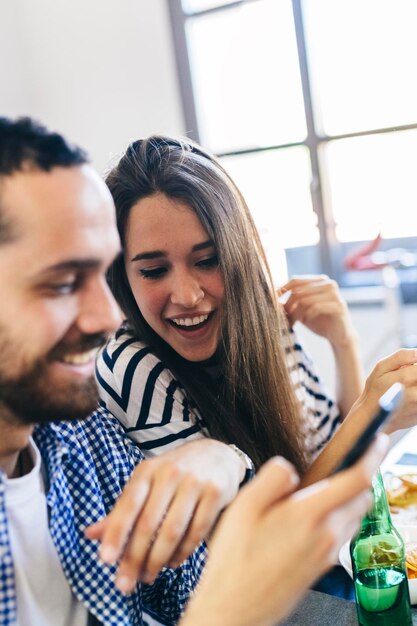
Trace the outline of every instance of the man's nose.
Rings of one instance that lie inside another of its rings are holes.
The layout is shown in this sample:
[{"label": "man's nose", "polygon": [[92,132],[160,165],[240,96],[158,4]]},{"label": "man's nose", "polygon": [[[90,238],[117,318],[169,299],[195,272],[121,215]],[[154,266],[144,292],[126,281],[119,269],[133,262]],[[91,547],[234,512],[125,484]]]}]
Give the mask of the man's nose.
[{"label": "man's nose", "polygon": [[122,319],[122,314],[104,277],[102,277],[95,284],[91,286],[84,295],[80,312],[78,318],[78,325],[80,330],[86,334],[101,333],[109,333],[114,331],[120,326]]}]

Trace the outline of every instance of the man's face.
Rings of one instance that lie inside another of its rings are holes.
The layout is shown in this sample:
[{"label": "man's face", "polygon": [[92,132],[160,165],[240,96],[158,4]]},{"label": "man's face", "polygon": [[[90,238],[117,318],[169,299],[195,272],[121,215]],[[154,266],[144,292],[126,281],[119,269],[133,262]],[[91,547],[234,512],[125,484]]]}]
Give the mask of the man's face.
[{"label": "man's face", "polygon": [[32,170],[17,173],[0,179],[0,212],[11,227],[11,239],[0,244],[0,419],[21,423],[29,423],[78,418],[88,415],[97,405],[97,393],[94,382],[94,363],[96,348],[120,321],[118,310],[106,283],[104,273],[119,250],[119,240],[115,223],[114,206],[107,188],[89,165],[65,168],[57,167],[48,172]]}]

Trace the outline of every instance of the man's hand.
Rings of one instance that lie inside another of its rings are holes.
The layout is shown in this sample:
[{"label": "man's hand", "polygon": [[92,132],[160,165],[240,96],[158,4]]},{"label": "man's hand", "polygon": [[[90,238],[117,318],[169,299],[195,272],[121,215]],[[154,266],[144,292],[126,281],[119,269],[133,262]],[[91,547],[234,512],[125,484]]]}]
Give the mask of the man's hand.
[{"label": "man's hand", "polygon": [[184,626],[223,624],[230,626],[271,626],[286,616],[293,608],[303,592],[333,564],[340,548],[354,533],[371,502],[369,490],[373,474],[377,469],[387,449],[388,437],[382,434],[355,466],[330,478],[292,494],[298,483],[294,470],[288,463],[279,458],[269,461],[254,480],[243,489],[224,514],[211,542],[209,558],[200,586],[191,601],[180,624]]},{"label": "man's hand", "polygon": [[119,562],[116,584],[123,592],[133,591],[138,579],[148,583],[153,581],[163,566],[177,567],[211,531],[221,511],[237,494],[245,469],[237,454],[225,444],[211,439],[201,439],[182,446],[168,453],[142,462],[138,465],[111,513],[104,519],[85,530],[90,539],[101,540],[100,557],[107,563]]}]

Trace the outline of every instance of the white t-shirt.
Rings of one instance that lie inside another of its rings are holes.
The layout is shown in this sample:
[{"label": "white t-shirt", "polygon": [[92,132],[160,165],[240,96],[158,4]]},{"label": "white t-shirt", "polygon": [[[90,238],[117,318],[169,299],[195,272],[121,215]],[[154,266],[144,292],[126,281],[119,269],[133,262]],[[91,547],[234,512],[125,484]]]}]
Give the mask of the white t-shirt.
[{"label": "white t-shirt", "polygon": [[18,612],[17,626],[86,626],[88,617],[87,609],[75,598],[63,572],[56,549],[49,532],[48,515],[44,481],[41,470],[41,454],[31,439],[30,450],[34,466],[30,472],[24,476],[6,481],[6,507],[14,566]]}]

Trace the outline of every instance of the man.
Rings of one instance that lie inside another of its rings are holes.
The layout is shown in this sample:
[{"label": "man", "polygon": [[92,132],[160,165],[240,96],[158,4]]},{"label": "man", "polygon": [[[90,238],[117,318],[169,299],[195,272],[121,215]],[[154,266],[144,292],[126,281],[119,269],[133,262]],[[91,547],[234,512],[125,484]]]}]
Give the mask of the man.
[{"label": "man", "polygon": [[[199,532],[185,533],[188,554],[227,503],[232,500],[245,470],[237,455],[220,442],[211,442],[213,456],[205,448],[204,465],[211,478],[201,490],[198,472],[178,480],[183,467],[195,466],[195,452],[181,451],[181,463],[141,462],[118,505],[105,520],[142,455],[110,415],[95,409],[98,400],[93,378],[95,350],[119,322],[119,314],[106,283],[105,272],[119,250],[112,200],[104,184],[87,162],[84,152],[67,144],[63,138],[26,119],[14,122],[0,119],[0,419],[0,626],[78,626],[95,623],[110,624],[175,624],[201,573],[205,550],[201,546],[179,567],[155,573],[164,564],[184,556],[175,530],[186,508],[206,511],[204,522],[199,522]],[[222,553],[226,553],[235,623],[243,623],[239,599],[242,588],[234,582],[235,573],[241,571],[249,557],[253,571],[243,577],[246,585],[252,586],[271,549],[310,549],[297,533],[288,537],[287,515],[302,537],[313,536],[316,550],[303,576],[292,581],[290,600],[285,599],[286,577],[273,569],[283,589],[278,608],[267,604],[269,620],[281,617],[308,584],[328,566],[330,552],[346,538],[368,502],[360,493],[370,483],[369,468],[374,469],[382,453],[373,451],[361,465],[301,496],[282,500],[296,485],[293,473],[285,464],[273,463],[232,507],[214,543],[212,567],[184,623],[220,623],[217,618],[228,606],[228,597],[213,608],[213,582],[223,570]],[[260,548],[261,562],[246,549],[252,538]],[[122,555],[122,564],[115,585],[116,567],[107,563]],[[132,571],[150,585],[137,585],[132,592]],[[100,560],[96,538],[101,538],[106,533]],[[345,520],[334,533],[335,513]],[[279,535],[265,533],[276,525],[280,519]],[[258,598],[265,596],[265,589],[259,585]],[[190,506],[189,491],[197,493]],[[184,499],[184,482],[189,486]]]},{"label": "man", "polygon": [[113,204],[105,184],[88,164],[84,152],[67,144],[62,138],[26,120],[15,122],[0,120],[0,343],[2,357],[0,367],[0,530],[2,549],[0,565],[0,624],[14,624],[17,614],[20,625],[39,624],[86,624],[88,612],[107,624],[140,624],[144,602],[158,609],[157,622],[172,623],[195,584],[201,568],[198,552],[181,570],[166,570],[154,584],[127,597],[114,586],[114,568],[97,559],[97,545],[84,537],[83,530],[107,514],[142,455],[109,415],[106,421],[98,413],[81,422],[73,421],[88,416],[97,405],[97,393],[93,378],[96,349],[119,322],[119,312],[106,284],[105,271],[119,250]]}]

